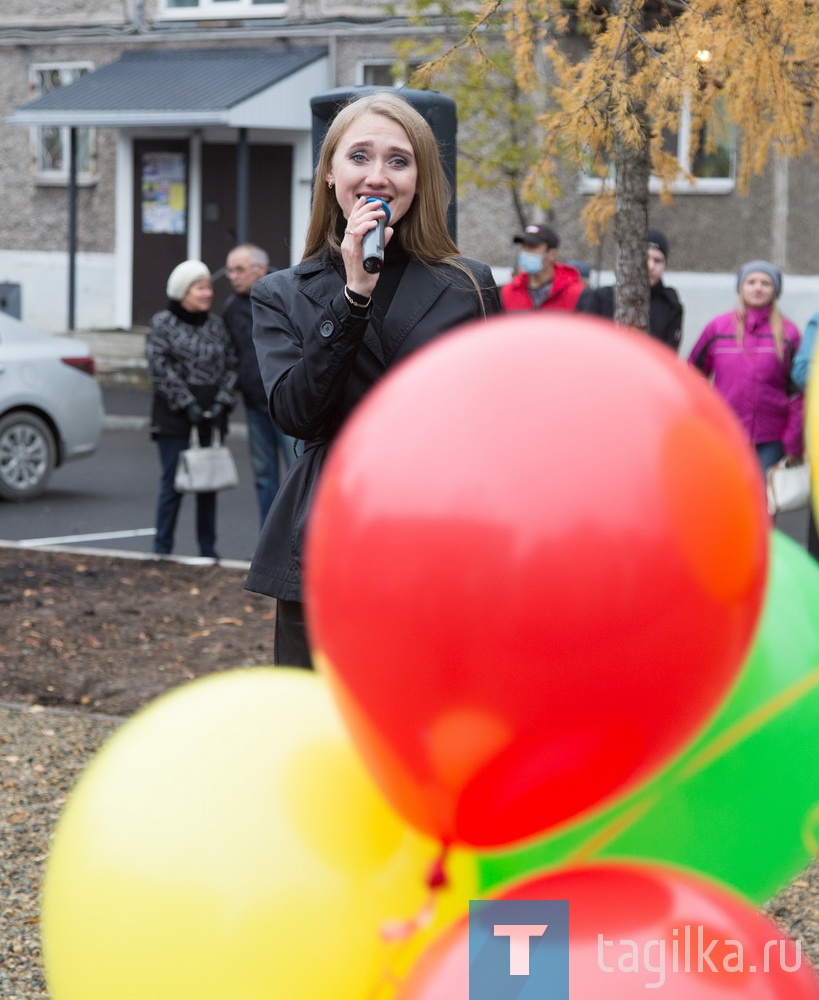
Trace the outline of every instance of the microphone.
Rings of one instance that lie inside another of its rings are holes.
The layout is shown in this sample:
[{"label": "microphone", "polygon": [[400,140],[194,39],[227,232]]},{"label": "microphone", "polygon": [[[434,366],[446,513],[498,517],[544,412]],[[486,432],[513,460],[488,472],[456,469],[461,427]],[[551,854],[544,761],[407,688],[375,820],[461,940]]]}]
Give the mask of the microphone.
[{"label": "microphone", "polygon": [[389,221],[391,216],[390,210],[386,202],[378,198],[368,197],[365,202],[379,202],[385,213],[385,218],[379,219],[375,228],[366,232],[362,240],[363,266],[368,273],[375,273],[380,271],[383,265],[384,257],[384,235],[385,227]]}]

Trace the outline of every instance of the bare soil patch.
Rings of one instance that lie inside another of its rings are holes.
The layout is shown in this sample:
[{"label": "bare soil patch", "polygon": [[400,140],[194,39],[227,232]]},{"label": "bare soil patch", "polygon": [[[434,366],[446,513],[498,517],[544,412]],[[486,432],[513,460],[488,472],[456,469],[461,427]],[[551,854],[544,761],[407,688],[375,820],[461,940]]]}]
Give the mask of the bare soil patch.
[{"label": "bare soil patch", "polygon": [[[127,716],[171,688],[211,672],[271,663],[275,602],[243,590],[245,571],[217,565],[191,565],[159,560],[144,560],[9,548],[0,550],[0,700],[95,715]],[[819,969],[819,863],[815,861],[763,908],[785,931],[801,941],[804,957]]]},{"label": "bare soil patch", "polygon": [[0,701],[59,707],[126,717],[168,689],[205,674],[238,667],[271,663],[275,601],[243,590],[245,571],[217,565],[191,565],[162,560],[144,560],[48,551],[0,549]]}]

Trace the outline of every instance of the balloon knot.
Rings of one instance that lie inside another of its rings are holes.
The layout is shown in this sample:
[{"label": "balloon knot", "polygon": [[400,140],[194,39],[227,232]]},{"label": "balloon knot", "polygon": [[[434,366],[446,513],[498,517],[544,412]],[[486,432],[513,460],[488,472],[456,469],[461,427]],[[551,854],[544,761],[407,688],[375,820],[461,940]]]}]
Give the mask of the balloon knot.
[{"label": "balloon knot", "polygon": [[427,887],[432,890],[436,890],[448,886],[448,877],[446,871],[446,862],[449,849],[448,845],[442,845],[441,853],[437,859],[431,865],[427,876],[426,883]]},{"label": "balloon knot", "polygon": [[443,844],[439,855],[431,865],[424,884],[428,890],[428,896],[422,907],[416,915],[408,919],[384,921],[381,926],[380,931],[382,939],[389,942],[402,941],[406,942],[415,934],[429,926],[433,921],[435,914],[437,892],[448,885],[448,879],[445,868],[446,861],[449,849],[448,845]]}]

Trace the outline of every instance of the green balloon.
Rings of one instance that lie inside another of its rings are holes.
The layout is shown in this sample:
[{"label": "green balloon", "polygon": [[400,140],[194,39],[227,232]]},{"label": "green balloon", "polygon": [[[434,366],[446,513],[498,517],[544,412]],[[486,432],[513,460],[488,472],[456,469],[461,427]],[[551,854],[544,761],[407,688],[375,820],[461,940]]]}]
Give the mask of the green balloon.
[{"label": "green balloon", "polygon": [[[514,878],[551,867],[601,858],[653,859],[684,866],[724,882],[760,904],[775,894],[819,853],[819,564],[788,537],[774,530],[769,577],[760,625],[751,652],[726,702],[702,732],[663,772],[626,797],[537,841],[515,849],[479,856],[479,874],[483,891]],[[657,711],[671,711],[674,707],[657,704]]]}]

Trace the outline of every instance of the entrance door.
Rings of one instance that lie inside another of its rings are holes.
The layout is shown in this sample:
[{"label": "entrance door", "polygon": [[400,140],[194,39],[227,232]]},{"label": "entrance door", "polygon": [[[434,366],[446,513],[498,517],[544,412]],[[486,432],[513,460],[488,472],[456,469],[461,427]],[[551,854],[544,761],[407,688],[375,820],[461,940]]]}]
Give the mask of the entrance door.
[{"label": "entrance door", "polygon": [[[247,223],[247,242],[255,243],[268,252],[272,267],[290,267],[290,249],[292,161],[292,148],[286,145],[249,145],[249,207]],[[203,181],[202,186],[202,258],[215,275],[223,269],[227,254],[237,242],[237,146],[226,144],[204,144],[202,148]],[[226,277],[220,276],[214,283],[214,310],[220,311],[231,290]]]},{"label": "entrance door", "polygon": [[[187,258],[187,234],[189,203],[189,150],[187,140],[134,140],[134,170],[133,325],[148,325],[153,314],[166,306],[165,285],[172,268]],[[289,243],[291,219],[292,150],[290,146],[256,145],[249,146],[249,211],[247,239],[267,250],[273,267],[290,267]],[[213,310],[219,313],[231,290],[227,279],[220,275],[228,252],[237,242],[237,148],[234,144],[202,144],[202,258],[215,276]]]},{"label": "entrance door", "polygon": [[187,257],[188,194],[189,170],[188,142],[184,140],[134,140],[134,222],[132,287],[133,291],[133,324],[140,326],[148,325],[153,314],[162,309],[166,303],[165,286],[172,268]]}]

